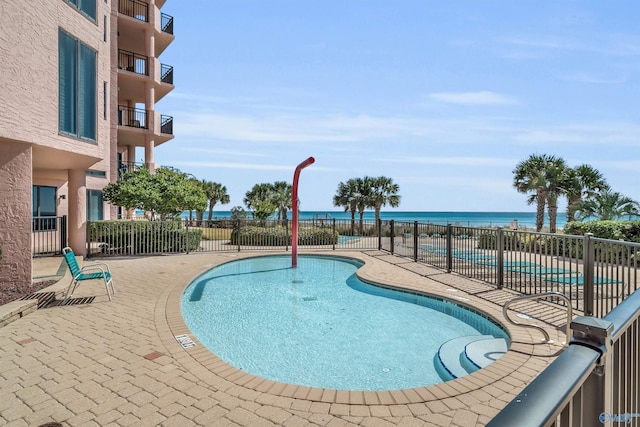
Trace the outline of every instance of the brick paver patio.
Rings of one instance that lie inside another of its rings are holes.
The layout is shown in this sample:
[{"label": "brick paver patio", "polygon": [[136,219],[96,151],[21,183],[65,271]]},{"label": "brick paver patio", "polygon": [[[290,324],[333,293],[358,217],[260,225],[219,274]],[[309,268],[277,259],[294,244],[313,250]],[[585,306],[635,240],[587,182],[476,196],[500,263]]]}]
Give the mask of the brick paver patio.
[{"label": "brick paver patio", "polygon": [[[133,258],[107,259],[115,280],[116,294],[112,302],[108,302],[103,285],[97,281],[82,283],[78,294],[97,296],[91,303],[39,309],[0,328],[0,424],[10,426],[39,426],[53,421],[68,426],[355,426],[467,426],[484,425],[522,389],[535,375],[550,363],[562,348],[559,344],[541,344],[539,332],[531,329],[508,327],[513,343],[507,355],[483,370],[453,381],[422,388],[381,392],[355,392],[328,390],[282,384],[254,377],[227,365],[197,342],[195,347],[185,349],[175,339],[175,335],[190,334],[180,315],[179,298],[186,285],[199,274],[216,264],[256,254],[227,252]],[[358,274],[370,281],[428,292],[475,307],[502,321],[501,305],[514,294],[378,251],[329,253],[359,258],[367,263]],[[544,306],[547,323],[539,322],[547,328],[556,343],[564,341],[562,311]],[[540,307],[544,303],[527,303],[529,308]],[[67,285],[69,281],[63,280],[57,286]]]}]

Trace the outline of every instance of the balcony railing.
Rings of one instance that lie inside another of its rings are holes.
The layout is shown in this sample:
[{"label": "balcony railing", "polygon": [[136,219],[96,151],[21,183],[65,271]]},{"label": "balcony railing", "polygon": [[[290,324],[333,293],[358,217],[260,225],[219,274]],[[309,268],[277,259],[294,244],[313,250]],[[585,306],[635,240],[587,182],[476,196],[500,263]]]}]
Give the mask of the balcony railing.
[{"label": "balcony railing", "polygon": [[121,69],[132,72],[142,75],[148,75],[148,57],[143,55],[138,54],[124,50],[118,50],[118,67]]},{"label": "balcony railing", "polygon": [[119,0],[118,9],[119,13],[129,16],[144,22],[149,22],[149,17],[148,4],[142,1],[138,0]]},{"label": "balcony railing", "polygon": [[118,125],[130,127],[148,129],[147,110],[133,108],[124,106],[118,106]]},{"label": "balcony railing", "polygon": [[166,134],[173,135],[173,117],[171,116],[161,115],[161,132],[162,134]]},{"label": "balcony railing", "polygon": [[122,179],[125,173],[135,171],[145,167],[145,164],[141,163],[131,162],[120,162],[118,166],[118,180]]},{"label": "balcony railing", "polygon": [[173,84],[173,67],[165,64],[161,64],[161,82],[169,84]]},{"label": "balcony railing", "polygon": [[173,35],[174,34],[173,29],[173,17],[167,14],[163,13],[161,15],[161,30],[166,33]]}]

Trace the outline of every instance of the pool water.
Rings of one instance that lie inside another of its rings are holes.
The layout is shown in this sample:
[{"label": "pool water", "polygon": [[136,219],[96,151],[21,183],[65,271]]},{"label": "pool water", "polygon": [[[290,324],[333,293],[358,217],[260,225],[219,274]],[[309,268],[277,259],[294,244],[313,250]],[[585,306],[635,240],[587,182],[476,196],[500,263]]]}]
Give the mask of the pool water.
[{"label": "pool water", "polygon": [[488,335],[507,337],[503,330],[479,314],[447,301],[406,292],[395,291],[364,283],[354,274],[362,263],[342,258],[310,256],[299,256],[297,269],[291,268],[291,256],[266,256],[235,261],[216,267],[200,276],[189,285],[182,298],[182,312],[187,325],[195,336],[208,348],[227,363],[254,375],[280,382],[316,387],[350,390],[386,390],[419,387],[442,382],[434,366],[434,357],[440,345],[453,338],[466,335]]}]

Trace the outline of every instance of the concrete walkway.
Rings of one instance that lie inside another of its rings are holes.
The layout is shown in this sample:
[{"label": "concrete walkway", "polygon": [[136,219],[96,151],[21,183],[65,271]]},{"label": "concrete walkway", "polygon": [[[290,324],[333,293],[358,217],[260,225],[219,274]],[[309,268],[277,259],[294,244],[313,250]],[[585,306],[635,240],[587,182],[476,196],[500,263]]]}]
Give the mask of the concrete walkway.
[{"label": "concrete walkway", "polygon": [[[40,309],[5,326],[0,329],[0,426],[35,426],[55,422],[68,426],[339,426],[467,426],[484,425],[522,389],[534,376],[551,362],[562,348],[556,344],[541,344],[539,331],[508,327],[513,343],[508,354],[483,370],[453,381],[422,388],[384,392],[356,392],[329,390],[283,384],[254,377],[224,363],[200,344],[190,333],[180,316],[179,299],[186,285],[199,274],[220,263],[257,254],[226,252],[134,258],[108,259],[117,293],[110,303],[103,286],[99,281],[83,283],[75,296],[96,296],[91,303]],[[367,280],[439,295],[477,308],[502,321],[501,305],[514,294],[378,251],[328,253],[359,258],[367,263],[357,274]],[[564,341],[562,311],[548,305],[528,303],[522,310],[534,310],[556,343]],[[185,333],[197,343],[195,347],[183,348],[174,337]],[[43,270],[58,272],[55,261],[45,261],[51,264]],[[56,287],[69,284],[64,279]]]}]

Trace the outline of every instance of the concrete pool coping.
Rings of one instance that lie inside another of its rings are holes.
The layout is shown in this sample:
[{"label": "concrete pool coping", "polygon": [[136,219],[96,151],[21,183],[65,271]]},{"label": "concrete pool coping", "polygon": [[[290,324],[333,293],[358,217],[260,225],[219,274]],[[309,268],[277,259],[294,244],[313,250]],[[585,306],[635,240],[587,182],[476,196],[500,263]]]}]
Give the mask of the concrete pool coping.
[{"label": "concrete pool coping", "polygon": [[[224,262],[245,257],[284,253],[261,251],[107,259],[113,273],[117,293],[110,303],[99,284],[80,287],[82,294],[97,296],[93,303],[38,310],[0,329],[3,368],[0,374],[0,387],[10,395],[0,403],[0,423],[11,425],[38,425],[48,422],[63,422],[67,425],[375,425],[484,425],[543,369],[554,360],[561,345],[541,344],[539,331],[506,326],[514,343],[506,356],[482,370],[453,381],[416,389],[375,392],[340,391],[288,385],[257,378],[229,366],[197,342],[183,323],[180,311],[180,296],[188,283],[209,268]],[[517,294],[451,274],[380,251],[304,251],[309,253],[360,259],[366,262],[358,273],[364,280],[424,292],[471,305],[501,321],[501,305]],[[530,302],[523,306],[528,314],[541,320],[557,344],[565,339],[561,331],[566,319],[564,311],[548,304]],[[174,336],[190,335],[197,346],[184,349]]]}]

